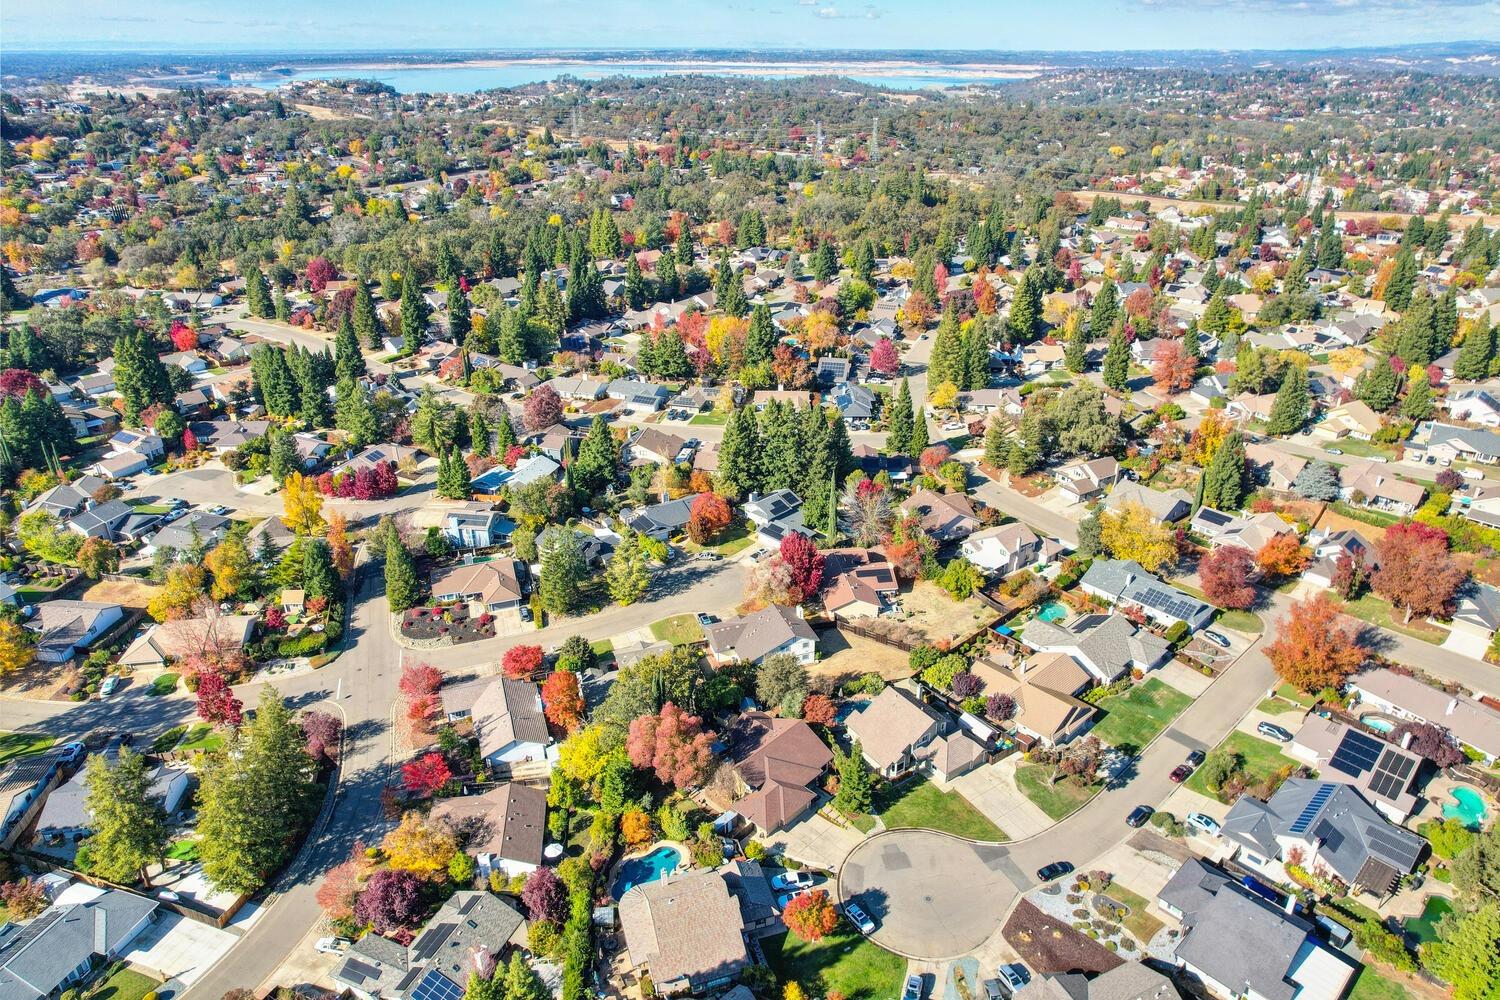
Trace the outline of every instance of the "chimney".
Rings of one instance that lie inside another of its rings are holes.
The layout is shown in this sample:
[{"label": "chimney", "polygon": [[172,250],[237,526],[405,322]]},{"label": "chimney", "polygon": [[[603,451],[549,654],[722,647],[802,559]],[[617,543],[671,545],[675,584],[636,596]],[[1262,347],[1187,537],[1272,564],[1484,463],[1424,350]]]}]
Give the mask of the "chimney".
[{"label": "chimney", "polygon": [[1409,749],[1412,741],[1412,734],[1410,730],[1403,732],[1400,744],[1403,749]]}]

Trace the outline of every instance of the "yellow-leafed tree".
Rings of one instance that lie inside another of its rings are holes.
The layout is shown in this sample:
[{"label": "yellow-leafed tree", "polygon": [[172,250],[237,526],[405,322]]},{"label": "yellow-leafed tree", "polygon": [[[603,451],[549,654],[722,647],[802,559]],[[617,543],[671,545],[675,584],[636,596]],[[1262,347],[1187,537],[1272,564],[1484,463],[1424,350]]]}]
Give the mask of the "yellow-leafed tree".
[{"label": "yellow-leafed tree", "polygon": [[324,500],[314,479],[299,472],[292,472],[283,484],[284,524],[296,534],[304,536],[314,535],[324,527],[325,523],[321,513]]},{"label": "yellow-leafed tree", "polygon": [[1114,559],[1134,560],[1149,572],[1154,572],[1176,559],[1176,544],[1174,532],[1169,526],[1156,520],[1142,503],[1130,501],[1122,505],[1119,510],[1105,514],[1101,521],[1101,542]]}]

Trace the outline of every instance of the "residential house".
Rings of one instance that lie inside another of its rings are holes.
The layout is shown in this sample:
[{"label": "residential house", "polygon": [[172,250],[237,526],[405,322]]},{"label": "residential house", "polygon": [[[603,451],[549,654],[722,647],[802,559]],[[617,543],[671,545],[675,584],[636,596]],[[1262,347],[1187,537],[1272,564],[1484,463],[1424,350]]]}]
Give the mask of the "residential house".
[{"label": "residential house", "polygon": [[[1336,877],[1353,891],[1366,891],[1381,897],[1395,890],[1400,877],[1413,871],[1427,849],[1426,840],[1389,822],[1353,784],[1321,779],[1288,778],[1271,798],[1263,801],[1245,793],[1237,800],[1221,824],[1222,837],[1236,847],[1239,863],[1286,881],[1285,864],[1296,864],[1308,871]],[[1406,758],[1394,758],[1393,766],[1400,769]]]},{"label": "residential house", "polygon": [[1183,621],[1192,632],[1205,628],[1212,620],[1217,611],[1215,607],[1162,581],[1132,560],[1095,560],[1079,583],[1085,592],[1120,606],[1138,606],[1150,619],[1169,627]]},{"label": "residential house", "polygon": [[852,367],[849,359],[835,356],[828,355],[819,358],[814,368],[815,380],[820,384],[827,386],[836,386],[848,382],[850,378]]},{"label": "residential house", "polygon": [[1126,962],[1091,979],[1080,973],[1040,974],[1012,995],[1015,1000],[1179,1000],[1179,993],[1169,978],[1157,970],[1139,962]]},{"label": "residential house", "polygon": [[919,518],[923,529],[929,537],[940,543],[957,542],[980,528],[982,523],[977,516],[968,497],[963,494],[947,494],[921,488],[901,503],[902,514]]},{"label": "residential house", "polygon": [[1432,723],[1446,729],[1459,744],[1474,751],[1489,764],[1500,758],[1500,713],[1483,702],[1461,694],[1450,694],[1442,689],[1429,686],[1416,678],[1384,668],[1362,671],[1350,679],[1345,690],[1357,700],[1351,711],[1360,712],[1369,709],[1406,721]]},{"label": "residential house", "polygon": [[227,533],[231,525],[229,518],[203,511],[191,511],[180,518],[163,526],[147,539],[141,554],[148,555],[169,549],[179,552],[188,552],[197,547],[205,551],[213,548]]},{"label": "residential house", "polygon": [[1402,824],[1418,803],[1418,780],[1423,770],[1423,759],[1410,751],[1335,719],[1311,715],[1297,732],[1288,748],[1290,754],[1314,768],[1323,780],[1352,785],[1394,823]]},{"label": "residential house", "polygon": [[475,858],[480,873],[486,877],[497,871],[508,877],[524,876],[542,864],[546,824],[546,790],[535,786],[514,782],[502,782],[479,794],[436,799],[430,814],[432,820],[448,827],[467,853]]},{"label": "residential house", "polygon": [[1421,450],[1441,461],[1451,462],[1459,460],[1489,464],[1500,462],[1500,432],[1488,429],[1459,427],[1435,422],[1423,435],[1425,442]]},{"label": "residential house", "polygon": [[844,619],[863,617],[876,617],[894,607],[901,588],[892,566],[884,562],[865,562],[828,578],[822,598],[824,609],[835,618]]},{"label": "residential house", "polygon": [[750,614],[706,626],[704,630],[710,655],[714,660],[725,663],[736,662],[759,664],[771,656],[786,653],[804,665],[813,663],[816,651],[816,635],[803,616],[801,606],[790,608],[774,605]]},{"label": "residential house", "polygon": [[[87,806],[87,770],[79,769],[73,777],[48,793],[35,825],[33,843],[45,851],[46,845],[81,841],[92,832],[93,818]],[[176,814],[192,784],[192,770],[184,765],[172,766],[150,757],[147,762],[150,796],[169,817]],[[118,757],[119,750],[116,746],[105,752],[105,758],[112,762]]]},{"label": "residential house", "polygon": [[1171,648],[1166,641],[1119,614],[1091,614],[1082,616],[1068,624],[1050,622],[1037,618],[1027,624],[1020,639],[1029,647],[1041,653],[1062,652],[1076,660],[1101,684],[1111,683],[1132,670],[1148,671],[1166,662]]},{"label": "residential house", "polygon": [[737,798],[733,809],[755,826],[763,837],[793,824],[813,809],[818,800],[817,784],[833,759],[830,750],[806,722],[799,719],[774,717],[764,712],[755,711],[741,714],[721,736],[725,759],[734,771]]},{"label": "residential house", "polygon": [[193,654],[207,650],[225,650],[241,648],[251,640],[258,618],[254,615],[217,615],[211,619],[201,617],[177,619],[151,625],[132,642],[120,656],[118,663],[134,668],[162,667]]},{"label": "residential house", "polygon": [[1451,419],[1479,425],[1490,428],[1500,428],[1500,400],[1488,390],[1476,389],[1452,395],[1447,399],[1446,408],[1448,415]]},{"label": "residential house", "polygon": [[791,489],[780,489],[764,495],[752,494],[749,499],[741,508],[741,512],[757,528],[757,538],[768,547],[779,547],[781,540],[793,532],[809,534],[804,524],[802,514],[802,500]]},{"label": "residential house", "polygon": [[752,407],[758,411],[763,410],[770,402],[775,401],[798,408],[809,407],[818,405],[819,399],[819,393],[811,391],[787,390],[774,390],[762,389],[756,390],[752,398]]},{"label": "residential house", "polygon": [[98,476],[84,475],[69,483],[63,483],[48,490],[38,496],[26,507],[26,511],[42,510],[60,519],[66,518],[79,512],[92,502],[93,495],[101,488],[108,485],[106,480]]},{"label": "residential house", "polygon": [[1079,699],[1079,695],[1094,685],[1096,678],[1076,660],[1063,652],[1038,653],[1018,664],[1007,663],[993,656],[982,657],[972,665],[971,671],[981,682],[983,696],[1005,695],[1012,699],[1016,709],[1009,722],[1026,741],[1052,746],[1064,744],[1090,728],[1097,715],[1097,709]]},{"label": "residential house", "polygon": [[1308,463],[1308,459],[1267,444],[1253,443],[1245,445],[1246,464],[1253,467],[1255,477],[1273,490],[1289,491],[1296,479]]},{"label": "residential house", "polygon": [[85,472],[111,480],[120,480],[133,476],[150,468],[151,462],[144,456],[134,452],[126,452],[107,456],[86,467]]},{"label": "residential house", "polygon": [[1006,576],[1028,567],[1039,568],[1050,563],[1066,550],[1058,540],[1039,536],[1022,522],[1011,522],[1006,524],[983,529],[967,537],[961,544],[961,554],[977,567],[988,573]]},{"label": "residential house", "polygon": [[165,442],[159,435],[145,431],[126,428],[118,431],[109,440],[109,455],[114,456],[130,454],[139,455],[149,463],[159,460],[165,456]]},{"label": "residential house", "polygon": [[0,850],[9,850],[29,826],[42,807],[48,794],[61,780],[64,770],[61,752],[53,750],[18,757],[6,764],[0,765]]},{"label": "residential house", "polygon": [[1362,401],[1355,399],[1328,409],[1325,413],[1324,419],[1314,426],[1314,433],[1327,438],[1341,438],[1346,436],[1361,440],[1370,440],[1381,428],[1383,419]]},{"label": "residential house", "polygon": [[492,968],[508,946],[523,948],[527,945],[527,922],[519,910],[502,895],[465,889],[448,898],[408,946],[376,933],[367,933],[353,943],[329,975],[334,983],[362,1000],[453,1000],[463,995],[471,974],[481,968]]},{"label": "residential house", "polygon": [[468,601],[471,613],[496,612],[517,608],[525,602],[527,570],[517,560],[501,558],[469,564],[453,566],[434,575],[430,586],[434,602]]},{"label": "residential house", "polygon": [[1461,592],[1452,619],[1449,634],[1443,643],[1443,648],[1476,659],[1483,659],[1492,642],[1495,632],[1500,629],[1500,590],[1485,584],[1473,583]]},{"label": "residential house", "polygon": [[623,408],[628,412],[655,413],[664,407],[672,395],[672,390],[664,385],[628,379],[616,379],[607,384],[606,392],[609,397],[620,401]]},{"label": "residential house", "polygon": [[668,500],[638,509],[626,509],[621,511],[621,520],[630,528],[656,540],[665,541],[684,530],[691,516],[691,506],[700,494],[690,494],[674,500]]},{"label": "residential house", "polygon": [[562,468],[558,461],[546,454],[532,454],[518,461],[512,470],[498,464],[471,480],[470,487],[472,495],[478,499],[493,501],[499,499],[502,490],[508,487],[512,489],[537,481],[555,479]]},{"label": "residential house", "polygon": [[269,422],[264,420],[243,420],[226,419],[204,422],[195,422],[188,425],[201,446],[221,455],[263,438],[268,431]]},{"label": "residential house", "polygon": [[982,748],[971,737],[955,728],[947,717],[926,705],[916,696],[901,687],[892,685],[887,687],[866,706],[849,717],[845,726],[852,738],[859,742],[865,762],[885,779],[893,779],[915,770],[930,770],[945,779],[956,777],[982,762]]},{"label": "residential house", "polygon": [[100,964],[118,959],[154,920],[158,904],[153,900],[122,889],[81,888],[67,891],[64,896],[84,896],[80,901],[58,902],[24,926],[13,923],[0,927],[0,998],[7,1000],[36,1000],[56,996],[69,987],[84,980]]},{"label": "residential house", "polygon": [[1179,521],[1191,512],[1193,497],[1182,489],[1163,491],[1155,490],[1134,481],[1120,481],[1104,501],[1105,510],[1116,513],[1128,504],[1134,503],[1142,505],[1156,521],[1167,523]]},{"label": "residential house", "polygon": [[880,394],[863,386],[847,383],[838,386],[830,396],[830,400],[838,409],[850,427],[857,430],[868,428],[875,420],[880,410],[881,404]]},{"label": "residential house", "polygon": [[1211,547],[1234,546],[1243,548],[1254,554],[1272,539],[1287,534],[1296,535],[1296,527],[1273,513],[1267,512],[1244,517],[1225,513],[1209,507],[1200,507],[1188,523],[1189,530],[1208,541]]},{"label": "residential house", "polygon": [[373,470],[376,465],[383,463],[390,465],[395,471],[420,465],[426,459],[426,453],[416,448],[390,443],[369,445],[332,470],[334,475],[355,475],[360,469],[368,468]]},{"label": "residential house", "polygon": [[83,509],[65,522],[66,528],[87,538],[100,538],[111,541],[133,540],[144,535],[161,521],[160,515],[138,513],[136,508],[117,498],[100,504],[88,500]]},{"label": "residential house", "polygon": [[1054,479],[1066,498],[1075,503],[1090,501],[1099,497],[1120,479],[1120,466],[1114,457],[1104,456],[1094,459],[1072,463],[1057,470],[1054,474]]},{"label": "residential house", "polygon": [[1323,946],[1314,932],[1313,925],[1241,885],[1232,875],[1196,857],[1186,860],[1158,894],[1157,905],[1182,923],[1182,933],[1174,946],[1176,965],[1198,978],[1212,995],[1229,1000],[1341,1000],[1358,966]]},{"label": "residential house", "polygon": [[1426,492],[1423,485],[1396,477],[1385,464],[1372,462],[1355,462],[1339,467],[1340,495],[1345,501],[1404,515],[1412,514],[1421,504]]},{"label": "residential house", "polygon": [[480,753],[490,765],[513,765],[529,761],[552,761],[557,757],[543,712],[543,705],[538,686],[530,681],[501,678],[490,682],[473,701],[469,716],[480,744]]},{"label": "residential house", "polygon": [[39,634],[34,650],[35,658],[42,663],[63,663],[89,649],[96,641],[109,632],[123,616],[123,609],[118,604],[73,600],[51,600],[40,605],[36,616],[24,624],[26,628]]},{"label": "residential house", "polygon": [[1307,545],[1312,551],[1312,558],[1303,573],[1303,579],[1323,588],[1331,588],[1339,571],[1339,565],[1346,555],[1368,570],[1374,567],[1374,552],[1372,544],[1355,530],[1349,528],[1330,532],[1321,528],[1308,536]]},{"label": "residential house", "polygon": [[515,525],[487,502],[468,502],[455,509],[450,509],[444,513],[440,529],[440,534],[458,549],[487,548],[502,544],[510,535]]},{"label": "residential house", "polygon": [[644,427],[633,431],[626,440],[622,458],[629,465],[672,465],[687,460],[683,453],[690,448],[685,439],[652,427]]},{"label": "residential house", "polygon": [[630,967],[642,975],[649,975],[656,991],[662,995],[709,992],[725,987],[753,964],[746,942],[746,929],[738,900],[731,894],[726,878],[718,871],[697,871],[638,884],[627,890],[619,901],[618,911]]}]

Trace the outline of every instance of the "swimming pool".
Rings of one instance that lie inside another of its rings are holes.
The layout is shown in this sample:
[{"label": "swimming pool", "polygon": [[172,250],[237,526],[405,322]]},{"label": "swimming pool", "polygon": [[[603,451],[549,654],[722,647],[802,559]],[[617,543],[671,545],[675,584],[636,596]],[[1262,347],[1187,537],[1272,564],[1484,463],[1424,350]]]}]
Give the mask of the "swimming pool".
[{"label": "swimming pool", "polygon": [[1069,615],[1069,608],[1060,601],[1048,601],[1040,607],[1036,617],[1042,621],[1053,622],[1065,620]]},{"label": "swimming pool", "polygon": [[1389,720],[1383,718],[1371,716],[1373,717],[1366,717],[1360,720],[1365,726],[1383,734],[1389,734],[1394,730],[1395,724]]},{"label": "swimming pool", "polygon": [[617,872],[613,888],[613,896],[617,902],[627,891],[635,886],[659,880],[672,872],[683,862],[682,852],[675,847],[663,845],[640,857],[627,860],[621,864]]},{"label": "swimming pool", "polygon": [[1469,788],[1460,786],[1453,789],[1451,794],[1454,801],[1443,804],[1442,813],[1445,818],[1457,818],[1469,829],[1478,829],[1487,813],[1487,808],[1479,793]]}]

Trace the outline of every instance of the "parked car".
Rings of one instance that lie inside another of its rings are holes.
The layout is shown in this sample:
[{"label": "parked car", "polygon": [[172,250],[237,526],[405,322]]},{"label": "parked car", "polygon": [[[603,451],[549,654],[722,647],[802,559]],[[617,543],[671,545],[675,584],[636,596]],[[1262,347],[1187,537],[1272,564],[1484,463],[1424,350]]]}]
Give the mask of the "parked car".
[{"label": "parked car", "polygon": [[531,609],[527,606],[522,605],[518,610],[519,619],[523,622],[531,622],[533,619],[533,615]]},{"label": "parked car", "polygon": [[1189,765],[1184,763],[1177,766],[1170,772],[1169,779],[1174,783],[1182,783],[1192,774],[1194,769]]},{"label": "parked car", "polygon": [[1208,630],[1201,633],[1206,640],[1226,649],[1230,648],[1230,642],[1226,636],[1214,631]]},{"label": "parked car", "polygon": [[1336,456],[1340,456],[1345,453],[1340,449],[1334,448],[1330,448],[1326,450],[1327,454]]},{"label": "parked car", "polygon": [[1185,825],[1190,829],[1209,836],[1218,836],[1220,832],[1220,825],[1215,819],[1202,813],[1194,812],[1188,814],[1185,819]]},{"label": "parked car", "polygon": [[1126,820],[1128,826],[1132,828],[1139,828],[1145,825],[1150,819],[1155,810],[1149,805],[1138,805],[1128,816]]},{"label": "parked car", "polygon": [[1289,743],[1294,739],[1293,734],[1284,728],[1269,722],[1262,721],[1257,727],[1257,733],[1282,743]]},{"label": "parked car", "polygon": [[83,743],[78,741],[71,741],[58,746],[55,750],[59,760],[66,765],[71,765],[80,761],[88,751]]},{"label": "parked car", "polygon": [[116,692],[124,681],[119,675],[110,675],[104,679],[99,688],[99,694],[101,698],[107,698]]},{"label": "parked car", "polygon": [[924,979],[922,975],[914,974],[907,977],[901,1000],[922,1000],[924,989]]},{"label": "parked car", "polygon": [[780,890],[795,888],[801,889],[811,887],[814,882],[813,876],[805,871],[786,871],[773,877],[771,883],[773,889]]},{"label": "parked car", "polygon": [[873,933],[876,928],[874,921],[857,903],[851,901],[844,904],[844,912],[849,921],[863,934]]},{"label": "parked car", "polygon": [[1059,861],[1048,864],[1039,869],[1036,874],[1039,881],[1048,882],[1072,872],[1075,868],[1072,863],[1065,861]]},{"label": "parked car", "polygon": [[347,949],[351,943],[347,938],[329,936],[318,939],[314,947],[318,952],[334,954],[341,953]]},{"label": "parked car", "polygon": [[791,901],[798,897],[807,893],[808,889],[799,889],[781,894],[776,897],[776,908],[783,911]]},{"label": "parked car", "polygon": [[1202,750],[1192,750],[1186,759],[1186,763],[1193,768],[1200,766],[1206,758],[1206,753]]},{"label": "parked car", "polygon": [[1009,994],[1005,992],[999,979],[987,979],[982,982],[982,987],[984,991],[984,1000],[1007,1000]]},{"label": "parked car", "polygon": [[1013,994],[1027,985],[1031,979],[1031,975],[1028,969],[1022,964],[1018,962],[1002,965],[999,970],[1002,980]]},{"label": "parked car", "polygon": [[718,623],[719,619],[715,616],[707,613],[699,612],[696,617],[700,626],[707,626]]}]

